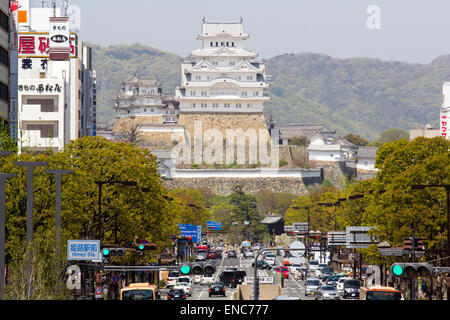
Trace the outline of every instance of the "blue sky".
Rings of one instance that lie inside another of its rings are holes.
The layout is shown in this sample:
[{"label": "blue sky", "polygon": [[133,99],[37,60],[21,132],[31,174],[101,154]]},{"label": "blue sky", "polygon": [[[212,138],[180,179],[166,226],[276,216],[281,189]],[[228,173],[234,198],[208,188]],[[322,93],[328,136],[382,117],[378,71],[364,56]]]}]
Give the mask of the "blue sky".
[{"label": "blue sky", "polygon": [[[450,0],[256,0],[81,0],[70,0],[70,4],[77,5],[81,8],[81,37],[89,42],[102,45],[108,45],[140,43],[184,56],[201,45],[195,38],[200,31],[203,16],[211,20],[237,21],[241,16],[244,20],[244,29],[250,36],[245,47],[258,52],[260,58],[269,58],[280,54],[308,52],[327,54],[334,57],[366,57],[422,63],[428,63],[440,55],[450,54]],[[371,30],[367,27],[367,20],[372,16],[365,11],[371,5],[376,5],[380,10],[381,29]]]}]

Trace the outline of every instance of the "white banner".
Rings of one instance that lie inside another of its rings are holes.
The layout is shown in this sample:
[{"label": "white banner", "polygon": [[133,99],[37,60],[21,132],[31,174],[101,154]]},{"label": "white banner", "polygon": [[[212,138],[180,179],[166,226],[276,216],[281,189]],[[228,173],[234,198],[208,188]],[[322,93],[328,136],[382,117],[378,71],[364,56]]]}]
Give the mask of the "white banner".
[{"label": "white banner", "polygon": [[70,36],[69,17],[50,17],[49,47],[50,59],[55,60],[69,60],[70,50],[71,52],[70,40]]}]

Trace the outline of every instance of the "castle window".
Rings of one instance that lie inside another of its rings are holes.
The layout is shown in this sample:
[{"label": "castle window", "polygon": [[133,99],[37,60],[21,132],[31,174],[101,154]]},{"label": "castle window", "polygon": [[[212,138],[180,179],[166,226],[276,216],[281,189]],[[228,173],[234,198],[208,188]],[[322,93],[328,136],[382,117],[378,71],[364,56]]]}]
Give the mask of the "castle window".
[{"label": "castle window", "polygon": [[210,42],[210,46],[213,47],[213,42]]}]

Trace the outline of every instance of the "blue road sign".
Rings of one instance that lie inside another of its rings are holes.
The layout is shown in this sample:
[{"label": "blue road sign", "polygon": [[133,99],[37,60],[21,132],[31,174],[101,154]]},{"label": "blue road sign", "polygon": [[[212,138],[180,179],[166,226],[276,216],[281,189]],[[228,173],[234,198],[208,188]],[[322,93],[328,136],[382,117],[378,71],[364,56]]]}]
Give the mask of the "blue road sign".
[{"label": "blue road sign", "polygon": [[99,260],[101,256],[100,253],[100,240],[68,240],[67,255],[67,260]]},{"label": "blue road sign", "polygon": [[200,242],[201,240],[201,226],[186,224],[179,224],[180,230],[180,237],[191,237],[191,241],[194,242]]},{"label": "blue road sign", "polygon": [[207,221],[207,228],[213,230],[222,230],[221,225],[221,223],[213,221]]}]

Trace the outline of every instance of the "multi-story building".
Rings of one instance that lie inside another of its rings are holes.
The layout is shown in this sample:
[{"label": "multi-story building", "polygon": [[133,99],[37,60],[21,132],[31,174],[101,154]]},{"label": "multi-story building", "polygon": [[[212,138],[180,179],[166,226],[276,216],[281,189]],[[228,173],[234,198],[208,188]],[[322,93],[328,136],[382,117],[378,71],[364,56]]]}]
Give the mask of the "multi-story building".
[{"label": "multi-story building", "polygon": [[0,0],[0,117],[2,121],[9,122],[9,99],[10,91],[9,87],[10,73],[10,62],[9,58],[10,42],[10,5],[8,0]]},{"label": "multi-story building", "polygon": [[191,52],[188,59],[181,64],[181,84],[176,90],[176,98],[180,103],[180,112],[194,112],[199,113],[203,112],[226,113],[262,113],[264,108],[263,104],[271,100],[264,92],[269,86],[265,78],[265,66],[264,61],[254,61],[258,54],[243,48],[244,40],[248,39],[249,35],[244,33],[242,22],[208,22],[203,19],[202,32],[196,38],[202,41],[202,48]]},{"label": "multi-story building", "polygon": [[[67,15],[67,7],[54,8],[34,7],[28,2],[24,0],[19,8],[17,24],[18,89],[17,106],[17,140],[20,152],[29,151],[59,151],[69,142],[85,135],[93,135],[94,107],[94,85],[92,65],[92,49],[86,46],[71,29]],[[21,14],[21,8],[25,10],[26,14]]]}]

